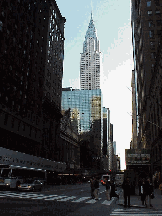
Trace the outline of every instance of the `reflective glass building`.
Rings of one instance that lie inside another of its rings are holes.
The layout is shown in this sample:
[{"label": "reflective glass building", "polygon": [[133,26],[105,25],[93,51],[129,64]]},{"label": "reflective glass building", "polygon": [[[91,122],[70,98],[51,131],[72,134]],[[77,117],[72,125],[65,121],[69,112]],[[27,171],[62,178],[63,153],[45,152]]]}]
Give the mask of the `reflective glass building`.
[{"label": "reflective glass building", "polygon": [[[70,108],[71,112],[71,121],[78,133],[81,133],[90,131],[93,126],[94,123],[100,121],[100,130],[102,127],[102,96],[101,89],[87,90],[81,90],[69,88],[63,88],[62,93],[62,101],[61,105],[62,107],[62,111],[64,111]],[[100,132],[102,131],[101,129]]]}]

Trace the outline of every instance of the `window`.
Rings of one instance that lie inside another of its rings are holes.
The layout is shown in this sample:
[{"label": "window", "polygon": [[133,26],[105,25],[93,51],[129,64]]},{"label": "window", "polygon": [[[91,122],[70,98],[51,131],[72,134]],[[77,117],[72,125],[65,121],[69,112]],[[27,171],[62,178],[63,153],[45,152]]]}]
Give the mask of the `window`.
[{"label": "window", "polygon": [[151,54],[151,58],[154,59],[155,57],[155,53],[153,51]]},{"label": "window", "polygon": [[155,14],[160,14],[160,11],[155,11]]},{"label": "window", "polygon": [[152,30],[150,31],[149,32],[149,37],[152,38],[154,37],[154,31]]},{"label": "window", "polygon": [[0,23],[0,31],[2,31],[3,24],[1,20]]},{"label": "window", "polygon": [[161,36],[162,34],[162,30],[157,30],[157,35]]},{"label": "window", "polygon": [[157,20],[157,26],[161,26],[162,24],[162,20]]},{"label": "window", "polygon": [[149,21],[149,27],[154,27],[153,21]]},{"label": "window", "polygon": [[152,11],[148,11],[148,15],[152,16],[150,15],[152,15]]},{"label": "window", "polygon": [[147,7],[150,7],[151,5],[151,1],[147,1]]},{"label": "window", "polygon": [[155,42],[152,42],[151,40],[150,45],[151,49],[154,49],[155,47]]}]

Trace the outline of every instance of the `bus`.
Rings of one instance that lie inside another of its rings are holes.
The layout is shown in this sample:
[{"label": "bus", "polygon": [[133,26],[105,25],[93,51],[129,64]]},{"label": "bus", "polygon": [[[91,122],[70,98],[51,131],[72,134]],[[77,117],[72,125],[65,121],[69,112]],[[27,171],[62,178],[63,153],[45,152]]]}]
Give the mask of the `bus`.
[{"label": "bus", "polygon": [[101,180],[101,184],[103,185],[107,184],[105,182],[107,178],[109,182],[110,180],[110,175],[108,174],[104,174],[106,175],[102,175]]},{"label": "bus", "polygon": [[9,165],[0,165],[0,178],[2,179],[1,182],[0,186],[1,186],[6,189],[18,189],[18,186],[22,183],[27,179],[29,178],[43,180],[45,179],[45,171],[35,170],[37,169],[24,167]]}]

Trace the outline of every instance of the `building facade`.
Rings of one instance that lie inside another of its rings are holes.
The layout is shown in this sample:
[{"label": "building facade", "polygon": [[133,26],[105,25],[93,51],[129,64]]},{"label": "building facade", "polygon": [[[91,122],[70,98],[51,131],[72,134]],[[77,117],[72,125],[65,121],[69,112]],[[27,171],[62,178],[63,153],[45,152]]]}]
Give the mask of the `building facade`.
[{"label": "building facade", "polygon": [[101,55],[99,47],[99,41],[97,37],[96,31],[92,17],[92,13],[91,12],[91,17],[87,32],[86,33],[85,40],[83,44],[83,53],[81,53],[80,68],[80,86],[81,90],[85,90],[100,89],[100,77],[101,59]]},{"label": "building facade", "polygon": [[58,160],[56,148],[56,144],[59,138],[59,129],[61,114],[61,96],[62,82],[63,64],[64,42],[64,27],[65,19],[61,14],[55,0],[47,1],[41,1],[37,0],[33,1],[27,0],[5,1],[1,0],[0,5],[1,10],[0,19],[0,37],[1,45],[0,58],[1,62],[0,67],[1,74],[0,85],[0,115],[1,147],[14,151],[22,152],[26,154],[51,160],[51,163]]},{"label": "building facade", "polygon": [[88,137],[90,137],[91,143],[90,149],[92,149],[93,157],[96,158],[101,158],[102,154],[103,142],[103,121],[102,114],[103,116],[102,109],[102,94],[100,89],[88,90],[78,90],[70,88],[63,88],[62,95],[62,111],[67,111],[70,107],[70,113],[71,123],[75,129],[77,133],[84,137],[84,134],[90,134],[86,136],[88,141]]},{"label": "building facade", "polygon": [[109,160],[109,170],[113,170],[113,159],[114,155],[113,146],[113,124],[110,123],[109,134],[109,142],[108,146]]},{"label": "building facade", "polygon": [[135,70],[132,70],[132,79],[131,83],[132,91],[132,135],[131,148],[136,149],[137,149],[137,94],[136,83],[137,85],[136,81]]},{"label": "building facade", "polygon": [[[149,159],[147,170],[148,170],[147,175],[151,175],[151,177],[158,172],[161,179],[162,174],[161,147],[161,105],[161,78],[160,74],[161,54],[161,26],[162,20],[161,16],[162,12],[162,0],[153,1],[137,0],[132,2],[132,34],[133,50],[135,67],[133,76],[134,80],[134,85],[137,90],[137,95],[138,95],[136,103],[137,103],[137,145],[132,144],[133,148],[141,149],[141,152],[137,152],[138,154],[142,154],[142,152],[146,152],[149,156],[150,160]],[[136,128],[135,123],[135,117],[133,117],[133,128]],[[134,106],[133,115],[134,116],[136,111]]]}]

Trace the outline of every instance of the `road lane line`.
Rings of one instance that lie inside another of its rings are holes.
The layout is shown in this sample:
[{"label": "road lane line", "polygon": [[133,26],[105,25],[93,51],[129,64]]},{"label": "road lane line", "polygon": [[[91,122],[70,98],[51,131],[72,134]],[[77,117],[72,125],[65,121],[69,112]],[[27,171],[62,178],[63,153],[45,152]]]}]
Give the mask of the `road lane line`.
[{"label": "road lane line", "polygon": [[82,197],[78,199],[71,202],[79,202],[83,201],[87,199],[89,199],[89,197]]},{"label": "road lane line", "polygon": [[70,197],[68,197],[57,201],[66,201],[77,198],[74,196]]}]

